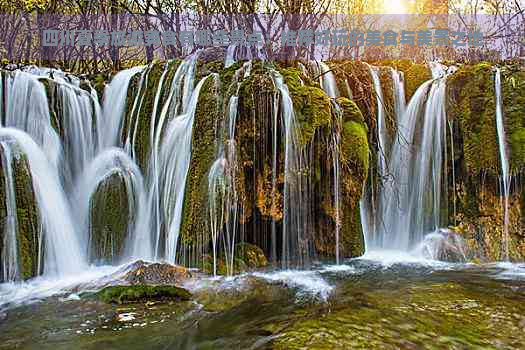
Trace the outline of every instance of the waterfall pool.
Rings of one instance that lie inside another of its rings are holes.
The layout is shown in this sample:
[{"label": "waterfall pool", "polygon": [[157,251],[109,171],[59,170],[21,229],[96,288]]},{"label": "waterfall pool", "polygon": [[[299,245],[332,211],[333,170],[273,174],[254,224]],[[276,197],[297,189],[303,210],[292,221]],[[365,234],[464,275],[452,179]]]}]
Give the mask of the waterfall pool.
[{"label": "waterfall pool", "polygon": [[[191,302],[180,302],[110,305],[83,296],[79,289],[70,290],[75,281],[64,283],[62,291],[40,281],[29,282],[26,287],[41,282],[40,289],[48,288],[49,293],[40,295],[40,301],[5,307],[0,313],[0,349],[98,349],[102,348],[121,349],[322,349],[341,348],[422,349],[525,348],[525,265],[502,263],[480,265],[445,263],[406,257],[395,253],[383,254],[378,253],[347,261],[340,265],[318,265],[309,270],[286,270],[257,272],[230,277],[207,277],[190,280],[185,286],[194,294]],[[87,271],[84,280],[98,278],[114,271],[114,267]],[[10,284],[2,284],[0,288],[0,301],[7,298]],[[84,278],[78,275],[76,285]]]}]

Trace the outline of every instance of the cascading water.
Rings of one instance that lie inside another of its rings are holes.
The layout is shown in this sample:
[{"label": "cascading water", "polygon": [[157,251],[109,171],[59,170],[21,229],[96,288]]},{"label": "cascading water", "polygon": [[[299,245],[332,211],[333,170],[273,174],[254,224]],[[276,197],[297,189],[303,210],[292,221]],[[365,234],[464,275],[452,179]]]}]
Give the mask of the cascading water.
[{"label": "cascading water", "polygon": [[251,70],[251,61],[249,61],[236,71],[232,85],[235,92],[229,99],[227,117],[222,121],[222,125],[219,129],[216,159],[210,169],[208,176],[208,206],[210,218],[210,228],[212,240],[213,258],[213,272],[217,275],[217,258],[219,254],[218,250],[221,238],[223,242],[228,274],[233,274],[234,270],[235,247],[237,235],[237,221],[240,210],[236,185],[236,174],[238,170],[237,147],[235,136],[238,108],[238,95],[240,84],[244,78],[249,77]]},{"label": "cascading water", "polygon": [[57,87],[58,91],[57,96],[63,117],[61,123],[64,157],[63,171],[65,180],[65,186],[69,188],[74,185],[75,180],[80,176],[84,168],[93,157],[95,152],[96,142],[96,138],[94,124],[98,116],[99,110],[94,106],[99,106],[98,100],[94,100],[94,96],[89,92],[79,88],[74,85],[63,82],[58,82]]},{"label": "cascading water", "polygon": [[128,231],[126,236],[127,252],[126,257],[137,257],[148,258],[151,251],[152,243],[148,233],[149,225],[149,211],[146,206],[147,202],[147,198],[144,186],[142,175],[139,168],[127,154],[122,149],[116,148],[108,148],[102,152],[94,159],[85,171],[85,175],[77,186],[79,190],[75,201],[78,205],[79,212],[83,215],[82,223],[87,232],[84,233],[85,241],[84,246],[90,249],[90,240],[92,239],[90,209],[93,196],[99,185],[111,176],[116,175],[123,179],[125,185],[130,215],[129,214],[127,226]]},{"label": "cascading water", "polygon": [[495,77],[496,116],[496,122],[498,137],[499,152],[502,172],[502,182],[503,196],[504,196],[502,204],[504,216],[503,231],[503,260],[509,260],[509,236],[508,232],[509,216],[509,199],[511,178],[509,172],[509,163],[506,146],[505,128],[504,127],[502,103],[501,90],[501,72],[500,68],[496,68]]},{"label": "cascading water", "polygon": [[108,147],[118,146],[123,120],[126,112],[128,88],[131,80],[135,75],[140,73],[146,68],[143,66],[139,66],[118,72],[105,89],[103,101],[103,114],[101,119],[96,121],[100,129],[98,142],[100,150]]},{"label": "cascading water", "polygon": [[[62,187],[58,181],[59,177],[56,169],[50,163],[41,149],[28,134],[16,129],[6,128],[0,128],[0,139],[13,141],[27,158],[33,184],[33,189],[35,194],[41,227],[40,234],[45,250],[40,253],[43,257],[43,269],[45,274],[59,276],[80,271],[85,264],[85,255],[82,251],[69,207]],[[39,249],[43,249],[41,243]]]},{"label": "cascading water", "polygon": [[4,225],[4,233],[2,248],[0,255],[2,259],[2,269],[0,279],[6,281],[14,281],[20,278],[19,273],[18,245],[17,238],[18,222],[17,218],[15,193],[12,164],[13,155],[11,149],[12,145],[8,140],[0,142],[2,168],[4,171],[4,176],[6,215]]},{"label": "cascading water", "polygon": [[[367,235],[367,250],[388,249],[408,252],[418,245],[426,234],[438,230],[441,224],[441,201],[443,164],[446,136],[445,94],[446,90],[444,71],[441,65],[432,66],[433,80],[423,83],[416,91],[404,113],[398,116],[398,130],[391,149],[388,167],[391,176],[384,180],[377,196],[379,203],[376,212],[372,214],[374,223]],[[423,112],[423,118],[417,118]]]},{"label": "cascading water", "polygon": [[379,76],[379,72],[377,67],[369,66],[371,76],[374,87],[374,92],[376,97],[377,109],[377,116],[376,114],[377,122],[378,148],[378,172],[381,177],[385,176],[387,171],[387,156],[388,140],[387,131],[385,125],[385,108],[381,83]]},{"label": "cascading water", "polygon": [[182,217],[182,208],[183,204],[186,180],[190,162],[193,130],[193,123],[200,91],[204,83],[211,76],[207,76],[198,83],[192,93],[189,102],[185,108],[183,108],[184,113],[172,119],[167,126],[165,137],[161,145],[159,153],[159,168],[163,176],[160,185],[162,190],[161,203],[163,210],[163,217],[167,228],[166,241],[166,251],[165,258],[172,263],[176,261],[177,248],[179,233]]},{"label": "cascading water", "polygon": [[273,102],[280,106],[282,120],[284,127],[285,150],[284,171],[284,202],[282,244],[282,267],[288,267],[294,261],[301,266],[307,265],[310,261],[313,250],[313,233],[309,225],[308,184],[305,169],[306,161],[304,155],[299,146],[298,140],[296,119],[292,101],[290,94],[281,74],[276,71],[272,71],[273,83],[281,96]]},{"label": "cascading water", "polygon": [[403,115],[406,109],[406,102],[404,84],[404,78],[403,73],[392,68],[391,71],[392,74],[393,90],[395,113],[396,116],[400,116]]},{"label": "cascading water", "polygon": [[62,146],[59,136],[50,123],[50,114],[45,87],[38,79],[38,77],[26,72],[18,71],[4,75],[4,92],[5,99],[3,115],[4,115],[3,126],[12,127],[23,130],[29,134],[42,148],[46,150],[46,154],[50,161],[58,167],[62,154]]},{"label": "cascading water", "polygon": [[342,124],[340,108],[335,99],[339,98],[339,93],[334,73],[332,72],[327,64],[323,62],[316,62],[319,68],[318,70],[320,77],[320,84],[325,92],[331,99],[336,111],[336,119],[331,132],[329,151],[332,159],[333,176],[334,178],[333,183],[335,218],[335,226],[336,250],[335,254],[336,258],[336,263],[339,264],[340,258],[340,239],[341,217],[341,205],[340,201],[341,193],[340,175],[341,171],[339,144],[340,146]]}]

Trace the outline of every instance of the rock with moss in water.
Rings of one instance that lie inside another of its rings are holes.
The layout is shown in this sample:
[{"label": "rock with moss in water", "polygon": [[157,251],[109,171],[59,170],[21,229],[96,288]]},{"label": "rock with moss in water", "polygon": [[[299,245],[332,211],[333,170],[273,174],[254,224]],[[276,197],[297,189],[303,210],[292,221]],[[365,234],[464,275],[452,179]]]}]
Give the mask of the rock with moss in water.
[{"label": "rock with moss in water", "polygon": [[182,266],[165,263],[150,263],[140,260],[138,260],[131,265],[126,267],[126,271],[121,279],[122,279],[131,284],[142,284],[159,285],[178,284],[192,277],[188,269]]},{"label": "rock with moss in water", "polygon": [[190,292],[183,288],[175,286],[169,286],[165,285],[161,286],[139,285],[118,285],[116,286],[109,286],[96,293],[96,297],[100,300],[106,303],[126,304],[127,303],[136,303],[148,301],[166,301],[170,300],[181,301],[185,301],[190,300],[192,296]]}]

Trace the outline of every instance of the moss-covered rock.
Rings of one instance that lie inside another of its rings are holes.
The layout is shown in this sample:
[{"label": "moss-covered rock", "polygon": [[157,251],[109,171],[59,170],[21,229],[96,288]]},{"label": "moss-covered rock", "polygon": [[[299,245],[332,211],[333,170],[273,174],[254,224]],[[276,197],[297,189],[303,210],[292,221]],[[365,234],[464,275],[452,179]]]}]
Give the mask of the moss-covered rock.
[{"label": "moss-covered rock", "polygon": [[[233,261],[233,271],[232,268],[232,259],[230,255],[227,259],[222,248],[216,258],[216,273],[219,275],[236,274],[265,267],[268,265],[268,261],[262,249],[255,245],[247,243],[240,243],[235,246]],[[208,273],[214,273],[214,260],[212,254],[206,255],[204,259],[203,270]]]},{"label": "moss-covered rock", "polygon": [[[0,226],[0,249],[6,242],[4,237],[5,231],[5,226],[8,220],[16,220],[16,225],[17,229],[16,236],[17,254],[19,278],[23,279],[27,279],[35,276],[42,272],[43,266],[39,264],[40,226],[36,200],[31,173],[26,157],[13,142],[10,146],[11,158],[11,169],[16,207],[16,218],[8,218],[6,205],[7,195],[6,178],[8,169],[3,169],[3,165],[10,162],[6,159],[2,159],[0,165],[0,213],[1,217]],[[3,276],[3,269],[0,269],[0,281],[4,280],[7,276]],[[2,248],[0,250],[0,262],[2,259]],[[2,150],[2,158],[7,154]]]},{"label": "moss-covered rock", "polygon": [[[495,71],[493,64],[479,63],[472,65],[464,65],[447,80],[448,116],[452,123],[454,151],[455,185],[449,179],[449,210],[450,224],[458,223],[456,230],[461,233],[474,253],[474,259],[481,261],[491,261],[505,259],[506,243],[509,248],[509,259],[521,262],[525,254],[525,240],[521,229],[522,213],[521,206],[523,195],[519,190],[519,176],[513,177],[512,181],[516,186],[511,187],[509,211],[508,241],[504,232],[504,219],[503,200],[500,182],[501,169],[496,118]],[[519,67],[511,65],[501,67],[501,77],[503,117],[511,171],[515,176],[523,170],[523,146],[522,141],[525,119],[522,112],[525,107],[521,97],[525,92],[525,76]]]},{"label": "moss-covered rock", "polygon": [[415,63],[408,61],[395,61],[394,66],[398,69],[404,73],[405,91],[406,101],[410,101],[411,98],[414,94],[418,87],[426,81],[432,79],[432,74],[430,68],[425,64]]},{"label": "moss-covered rock", "polygon": [[215,159],[216,145],[215,141],[217,125],[220,125],[223,114],[221,97],[219,92],[220,86],[214,76],[210,76],[204,83],[201,89],[194,118],[191,158],[186,183],[183,212],[183,218],[180,233],[181,243],[191,246],[201,246],[209,243],[208,202],[208,172]]},{"label": "moss-covered rock", "polygon": [[238,243],[235,248],[235,254],[239,259],[243,260],[246,266],[251,269],[255,268],[259,268],[267,266],[268,262],[266,257],[262,249],[255,245],[247,243]]},{"label": "moss-covered rock", "polygon": [[129,225],[134,208],[130,207],[129,197],[133,196],[132,189],[127,188],[126,181],[120,173],[116,172],[109,176],[100,183],[92,196],[90,206],[90,222],[89,255],[91,262],[116,263],[123,255],[125,242],[129,232],[133,228]]},{"label": "moss-covered rock", "polygon": [[299,124],[300,145],[305,145],[313,139],[314,135],[319,128],[326,127],[332,122],[332,116],[330,99],[321,88],[314,85],[303,73],[299,68],[282,68],[280,71],[287,85],[293,103],[296,120]]},{"label": "moss-covered rock", "polygon": [[[159,116],[163,105],[169,94],[172,79],[178,67],[179,61],[172,61],[168,62],[155,62],[149,65],[141,75],[137,74],[130,81],[130,85],[128,89],[126,115],[124,119],[121,141],[124,144],[128,135],[133,145],[133,155],[142,171],[146,171],[151,149],[150,150],[151,142],[150,137],[151,133],[151,129],[157,127],[159,120]],[[158,101],[155,109],[155,102],[158,94]]]},{"label": "moss-covered rock", "polygon": [[117,286],[109,286],[96,293],[96,297],[100,300],[106,303],[114,303],[118,304],[135,303],[150,301],[157,301],[172,300],[183,301],[190,300],[192,296],[190,292],[183,288],[175,286],[161,286],[139,285],[121,285]]},{"label": "moss-covered rock", "polygon": [[466,169],[470,176],[477,176],[482,172],[496,177],[499,172],[499,164],[498,141],[495,117],[495,106],[494,73],[491,65],[483,63],[475,65],[462,67],[447,80],[448,112],[449,118],[456,119],[462,135],[463,147],[462,152]]}]

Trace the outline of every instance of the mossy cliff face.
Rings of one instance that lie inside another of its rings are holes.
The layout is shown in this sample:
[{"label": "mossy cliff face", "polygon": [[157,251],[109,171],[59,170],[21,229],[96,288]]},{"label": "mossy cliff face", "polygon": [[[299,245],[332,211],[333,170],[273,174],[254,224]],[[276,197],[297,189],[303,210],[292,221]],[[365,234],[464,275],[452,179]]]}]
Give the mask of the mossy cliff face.
[{"label": "mossy cliff face", "polygon": [[[39,240],[40,230],[39,219],[36,202],[30,170],[26,156],[17,149],[15,144],[11,148],[13,158],[11,163],[16,207],[17,230],[16,234],[18,257],[18,263],[19,277],[22,279],[27,279],[35,276],[42,272],[43,266],[38,267],[39,255]],[[6,199],[6,169],[2,168],[3,160],[0,164],[0,214],[1,218],[0,225],[0,259],[2,259],[2,250],[4,242],[5,227],[7,218]],[[3,271],[0,271],[0,282],[7,276],[2,276]],[[4,156],[4,152],[2,152],[2,157]]]},{"label": "mossy cliff face", "polygon": [[[186,185],[181,232],[181,249],[186,249],[186,256],[194,255],[210,244],[208,176],[210,169],[216,159],[219,143],[225,142],[231,145],[232,140],[224,140],[220,128],[227,113],[230,97],[236,95],[238,99],[234,146],[237,162],[230,172],[235,176],[235,192],[238,199],[238,210],[235,225],[238,232],[244,232],[245,241],[263,249],[263,255],[272,256],[271,246],[275,241],[277,253],[281,251],[284,191],[285,151],[285,141],[280,96],[272,80],[276,70],[282,75],[287,86],[293,103],[297,130],[297,150],[308,160],[299,173],[309,184],[312,224],[311,230],[315,233],[315,245],[319,253],[326,256],[335,256],[335,238],[336,218],[333,205],[333,162],[328,156],[332,132],[338,128],[341,138],[341,196],[341,214],[339,218],[341,237],[341,251],[344,256],[356,256],[363,253],[363,240],[359,218],[358,202],[361,196],[362,186],[368,170],[368,153],[367,126],[357,105],[349,99],[340,99],[341,115],[337,114],[333,103],[316,82],[294,65],[271,65],[261,62],[253,62],[249,74],[244,75],[243,61],[224,69],[223,62],[208,61],[197,65],[197,79],[215,72],[215,78],[208,78],[201,90],[196,112],[192,145],[192,156]],[[242,270],[244,265],[237,261],[233,264],[236,270]],[[211,256],[203,256],[203,265],[209,265]],[[223,265],[219,256],[219,271]],[[223,223],[219,223],[219,231],[223,229]],[[273,226],[275,236],[271,235]]]},{"label": "mossy cliff face", "polygon": [[360,218],[359,207],[359,201],[362,196],[363,189],[367,176],[369,168],[369,148],[367,131],[367,127],[364,121],[361,113],[353,101],[341,101],[342,97],[338,101],[340,106],[343,106],[343,126],[341,136],[340,153],[342,173],[341,181],[342,205],[342,223],[341,230],[343,234],[341,242],[343,252],[349,252],[351,256],[358,256],[364,253],[364,240]]},{"label": "mossy cliff face", "polygon": [[[456,230],[462,234],[475,253],[475,258],[484,261],[501,260],[505,258],[504,253],[505,236],[503,232],[504,215],[500,182],[501,170],[496,122],[495,73],[493,64],[480,63],[475,65],[464,65],[447,80],[447,113],[453,129],[454,159],[449,161],[447,165],[450,176],[454,164],[455,178],[455,189],[449,176],[449,224],[457,224]],[[511,197],[509,201],[509,254],[511,260],[523,260],[525,256],[525,239],[522,222],[523,195],[520,191],[520,180],[524,162],[522,155],[523,141],[521,137],[525,124],[523,95],[525,91],[525,75],[518,67],[504,66],[501,71],[502,97],[507,149],[512,175]],[[450,153],[450,145],[446,145]]]},{"label": "mossy cliff face", "polygon": [[222,102],[219,90],[221,86],[214,76],[209,76],[203,85],[201,89],[194,118],[191,159],[187,177],[180,237],[182,245],[201,246],[209,242],[208,185],[208,172],[214,162],[216,146],[215,142],[216,126],[220,124],[223,115]]},{"label": "mossy cliff face", "polygon": [[[312,174],[309,180],[312,191],[311,197],[315,226],[315,246],[318,253],[324,256],[334,256],[336,251],[336,230],[339,230],[339,253],[344,257],[353,257],[361,255],[364,251],[363,236],[360,223],[359,206],[363,185],[368,173],[369,155],[367,128],[364,118],[356,103],[348,98],[341,97],[333,101],[321,90],[317,78],[315,81],[304,75],[301,70],[293,68],[281,69],[293,101],[296,117],[299,122],[303,142],[307,140],[305,146],[307,157],[311,159],[310,170]],[[339,214],[335,206],[334,173],[333,154],[330,149],[334,147],[332,141],[335,134],[339,135],[339,142],[336,146],[340,164],[339,201]]]},{"label": "mossy cliff face", "polygon": [[129,224],[132,211],[128,200],[128,196],[132,195],[126,185],[124,178],[118,173],[114,173],[101,182],[92,196],[90,207],[90,225],[89,250],[89,257],[91,262],[102,263],[117,263],[118,259],[122,257],[124,250],[124,245],[129,232],[132,228]]},{"label": "mossy cliff face", "polygon": [[[159,117],[162,107],[169,94],[171,82],[179,64],[178,60],[168,62],[155,62],[149,65],[142,74],[136,74],[131,80],[128,90],[126,114],[124,119],[120,142],[124,145],[128,137],[132,145],[134,157],[142,170],[146,172],[149,159],[151,142],[150,137],[152,127],[158,126]],[[154,104],[158,93],[158,100],[157,105]]]},{"label": "mossy cliff face", "polygon": [[[268,263],[266,256],[261,248],[255,245],[247,243],[240,243],[235,246],[234,253],[233,262],[225,257],[224,253],[221,253],[216,259],[216,273],[220,275],[237,274],[248,271],[252,271],[258,269],[266,267]],[[214,261],[212,256],[206,255],[204,259],[203,270],[209,273],[214,273]]]}]

